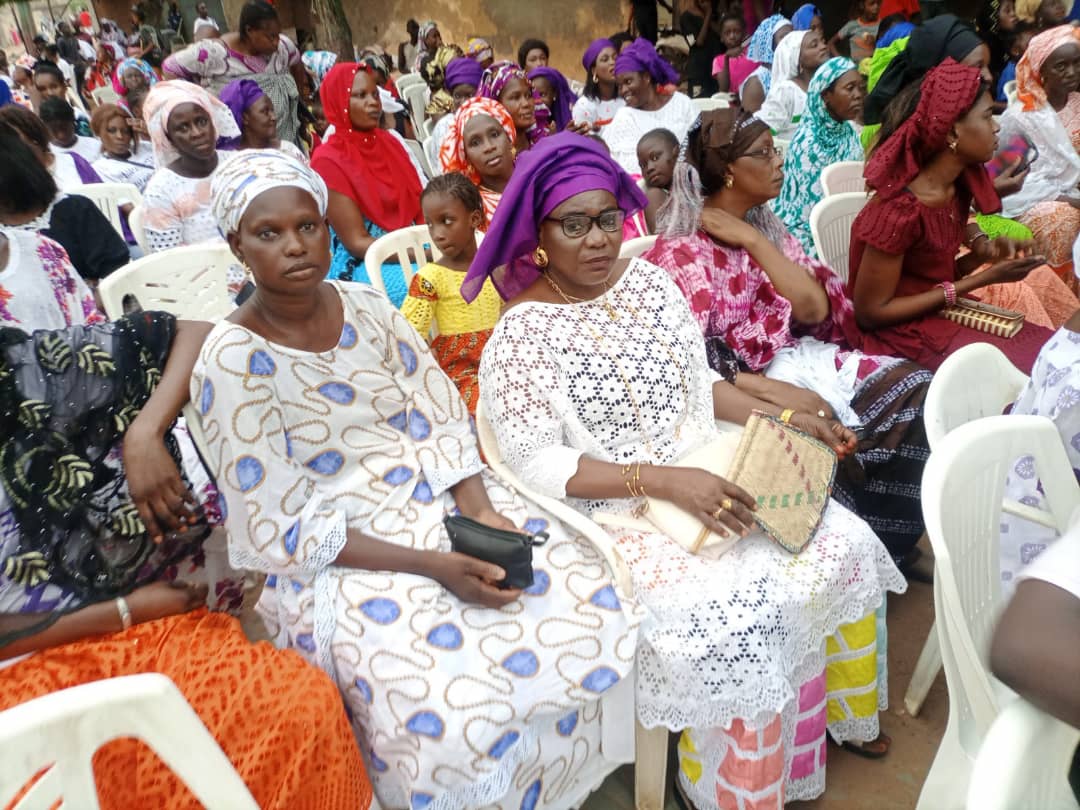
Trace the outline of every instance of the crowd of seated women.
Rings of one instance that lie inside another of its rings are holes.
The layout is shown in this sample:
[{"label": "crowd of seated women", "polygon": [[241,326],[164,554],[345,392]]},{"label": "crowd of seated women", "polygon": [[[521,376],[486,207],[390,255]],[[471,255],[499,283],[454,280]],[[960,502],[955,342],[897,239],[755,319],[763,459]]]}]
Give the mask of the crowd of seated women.
[{"label": "crowd of seated women", "polygon": [[[427,166],[406,142],[417,137],[382,48],[366,48],[354,63],[292,44],[268,4],[246,4],[235,32],[204,37],[153,67],[138,57],[99,59],[117,99],[76,111],[62,70],[48,59],[22,63],[32,86],[0,100],[0,651],[0,711],[78,683],[144,671],[168,674],[213,734],[261,807],[383,808],[566,808],[580,805],[616,767],[634,760],[634,722],[679,734],[677,790],[688,808],[777,807],[825,792],[828,739],[868,759],[888,755],[885,596],[933,574],[920,555],[922,471],[929,454],[922,409],[935,370],[955,350],[977,341],[995,344],[1031,380],[1014,410],[1053,418],[1074,461],[1079,348],[1074,250],[1080,227],[1080,29],[1037,9],[1004,107],[992,94],[1020,22],[1005,1],[971,23],[948,13],[924,20],[878,15],[870,1],[830,40],[812,4],[791,16],[728,13],[707,3],[690,17],[702,34],[689,83],[647,40],[620,36],[592,41],[574,78],[553,68],[546,43],[530,39],[507,61],[481,39],[449,45],[434,21],[416,25],[397,65],[424,78]],[[759,411],[823,443],[839,460],[831,496],[805,550],[793,556],[756,527],[757,494],[680,460],[707,446],[728,446]],[[141,254],[140,242],[166,259],[177,246],[227,242],[236,310],[215,325],[158,312],[103,313],[96,284]],[[145,747],[127,738],[107,744],[93,762],[102,806],[191,807],[191,794]],[[861,161],[867,198],[851,229],[850,267],[829,267],[808,225],[829,164]],[[446,516],[548,538],[532,548],[533,585],[504,588],[504,567],[452,550]],[[383,291],[371,286],[364,260],[378,238],[420,224],[428,237],[415,266],[382,265]],[[1019,311],[1025,323],[1013,337],[998,337],[943,316],[963,297]],[[1001,539],[1002,580],[1011,584],[1057,537],[1025,526],[1008,526]],[[639,519],[648,500],[670,503],[728,543],[717,553]],[[142,233],[118,232],[79,188],[98,182],[130,183],[141,198],[118,201],[123,220],[140,204]],[[600,548],[537,501],[551,497],[601,524],[609,541]],[[229,569],[209,577],[204,543],[213,530],[227,533]],[[1018,500],[1038,506],[1038,482],[1017,465],[1007,485]],[[248,595],[271,641],[251,642],[237,619]],[[725,103],[703,113],[687,92],[716,85]],[[197,453],[179,412],[190,402],[206,442]],[[494,474],[483,453],[496,451],[527,492]],[[624,239],[654,237],[641,257],[619,258]]]}]

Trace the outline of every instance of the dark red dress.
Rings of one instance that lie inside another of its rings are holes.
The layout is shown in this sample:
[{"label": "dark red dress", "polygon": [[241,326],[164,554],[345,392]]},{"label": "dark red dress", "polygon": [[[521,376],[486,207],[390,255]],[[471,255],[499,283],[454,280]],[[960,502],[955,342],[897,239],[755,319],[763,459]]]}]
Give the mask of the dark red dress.
[{"label": "dark red dress", "polygon": [[[874,196],[856,218],[852,228],[848,290],[852,296],[864,253],[868,245],[890,255],[903,255],[902,269],[895,295],[899,297],[922,293],[942,282],[956,280],[956,256],[963,242],[971,203],[970,193],[961,184],[957,184],[957,193],[951,205],[935,208],[927,207],[908,190],[887,201]],[[935,371],[947,356],[964,345],[983,341],[995,345],[1022,371],[1029,374],[1038,352],[1052,335],[1050,329],[1026,323],[1013,338],[1002,338],[955,323],[934,313],[908,322],[864,333],[861,349],[866,353],[905,357]],[[874,272],[872,266],[864,272]]]}]

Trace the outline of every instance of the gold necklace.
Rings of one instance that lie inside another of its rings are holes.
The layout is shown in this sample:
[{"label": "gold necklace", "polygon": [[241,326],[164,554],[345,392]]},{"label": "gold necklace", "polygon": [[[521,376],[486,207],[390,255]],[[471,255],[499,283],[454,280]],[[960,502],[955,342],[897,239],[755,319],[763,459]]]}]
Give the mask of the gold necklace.
[{"label": "gold necklace", "polygon": [[[554,280],[549,273],[545,272],[543,275],[549,285],[557,294],[561,296],[568,305],[572,305],[578,303],[584,303],[598,299],[591,299],[577,298],[567,295]],[[604,288],[604,294],[599,297],[599,302],[605,310],[610,320],[614,321],[618,320],[618,313],[608,300],[607,295],[610,289],[610,286],[606,280],[603,284]]]}]

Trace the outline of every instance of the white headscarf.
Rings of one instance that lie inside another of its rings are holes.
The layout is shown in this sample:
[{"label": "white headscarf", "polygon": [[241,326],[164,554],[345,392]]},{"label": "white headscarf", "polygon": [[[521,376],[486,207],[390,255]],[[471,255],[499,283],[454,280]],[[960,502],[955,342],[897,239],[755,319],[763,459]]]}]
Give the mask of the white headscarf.
[{"label": "white headscarf", "polygon": [[159,82],[151,87],[143,106],[143,116],[148,128],[157,167],[167,167],[180,156],[167,135],[168,118],[176,107],[185,103],[193,103],[206,111],[211,119],[218,139],[240,137],[241,132],[230,109],[220,100],[196,84],[177,79]]},{"label": "white headscarf", "polygon": [[243,216],[250,204],[263,192],[280,187],[295,187],[307,192],[315,199],[321,216],[325,216],[328,204],[328,192],[324,180],[308,166],[296,158],[276,149],[254,149],[237,152],[219,166],[213,177],[211,185],[212,211],[223,233],[233,233],[238,230]]},{"label": "white headscarf", "polygon": [[799,58],[803,40],[810,31],[792,31],[783,38],[776,48],[772,65],[772,86],[776,86],[782,81],[795,78],[799,71]]}]

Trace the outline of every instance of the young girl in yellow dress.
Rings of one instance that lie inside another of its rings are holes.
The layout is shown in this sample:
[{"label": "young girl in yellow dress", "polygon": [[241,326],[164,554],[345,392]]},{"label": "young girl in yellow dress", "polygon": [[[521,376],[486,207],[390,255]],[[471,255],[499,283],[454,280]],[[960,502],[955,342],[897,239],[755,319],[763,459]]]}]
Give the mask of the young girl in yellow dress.
[{"label": "young girl in yellow dress", "polygon": [[425,189],[421,197],[424,219],[428,226],[433,246],[441,253],[439,261],[426,263],[412,279],[408,295],[402,305],[402,313],[422,336],[430,336],[430,347],[438,363],[456,385],[468,406],[470,413],[474,413],[479,394],[477,372],[481,354],[498,318],[502,301],[490,281],[486,281],[480,295],[471,303],[466,303],[460,292],[461,284],[477,250],[476,233],[485,223],[483,203],[477,187],[459,172],[436,176]]}]

